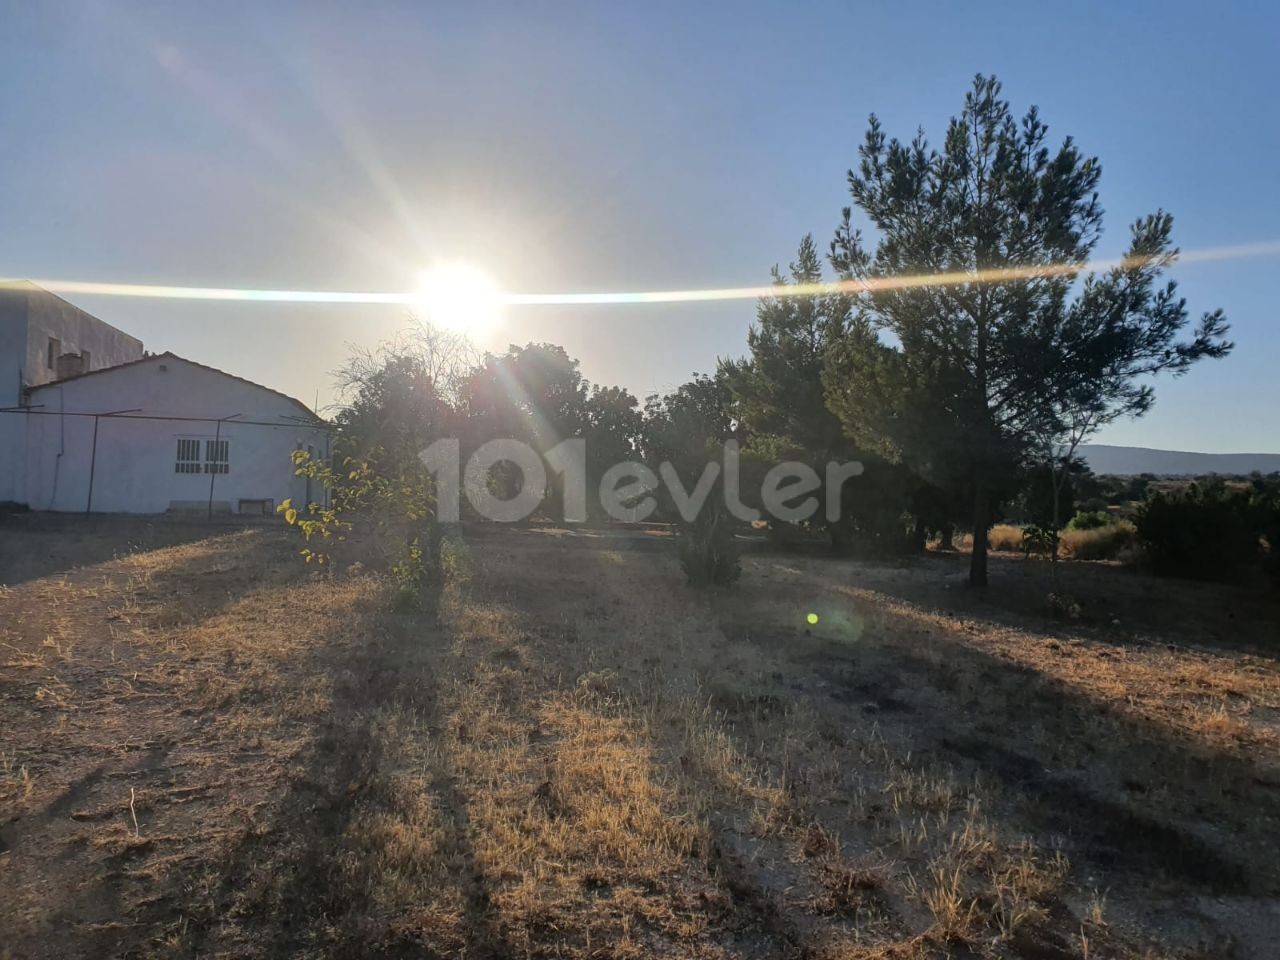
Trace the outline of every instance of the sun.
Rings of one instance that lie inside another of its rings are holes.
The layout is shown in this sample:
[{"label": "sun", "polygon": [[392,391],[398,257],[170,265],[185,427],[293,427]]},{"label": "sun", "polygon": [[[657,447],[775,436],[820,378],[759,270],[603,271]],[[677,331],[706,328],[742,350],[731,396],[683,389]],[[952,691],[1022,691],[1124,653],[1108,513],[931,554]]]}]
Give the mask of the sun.
[{"label": "sun", "polygon": [[490,274],[471,264],[458,261],[447,261],[435,265],[421,275],[417,292],[418,302],[430,322],[442,328],[472,336],[483,335],[500,320],[502,299],[498,286]]}]

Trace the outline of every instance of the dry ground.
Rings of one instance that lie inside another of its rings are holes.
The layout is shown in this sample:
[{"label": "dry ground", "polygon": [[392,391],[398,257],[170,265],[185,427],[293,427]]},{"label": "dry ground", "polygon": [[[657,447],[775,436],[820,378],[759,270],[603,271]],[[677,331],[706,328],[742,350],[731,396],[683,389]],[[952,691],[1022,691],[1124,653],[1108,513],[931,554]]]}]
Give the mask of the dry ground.
[{"label": "dry ground", "polygon": [[670,552],[650,543],[504,532],[454,547],[459,570],[430,613],[393,613],[388,586],[358,569],[326,578],[299,563],[282,531],[14,518],[0,525],[0,701],[0,956],[809,957],[1271,957],[1280,938],[1280,609],[1244,588],[1161,582],[1104,565],[1063,565],[1083,616],[1067,624],[1044,616],[1045,571],[1034,562],[999,558],[985,597],[961,588],[962,558],[934,556],[902,567],[754,554],[736,591],[700,596],[685,590]]}]

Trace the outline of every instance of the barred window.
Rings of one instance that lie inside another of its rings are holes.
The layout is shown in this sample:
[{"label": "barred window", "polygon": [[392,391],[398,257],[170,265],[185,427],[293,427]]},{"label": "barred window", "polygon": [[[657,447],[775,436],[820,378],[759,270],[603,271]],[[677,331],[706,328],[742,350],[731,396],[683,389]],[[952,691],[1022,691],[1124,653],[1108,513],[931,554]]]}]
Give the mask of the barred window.
[{"label": "barred window", "polygon": [[205,457],[204,472],[208,474],[229,474],[229,440],[205,440]]},{"label": "barred window", "polygon": [[179,438],[177,442],[177,453],[175,468],[175,473],[201,473],[200,452],[200,443],[199,439]]}]

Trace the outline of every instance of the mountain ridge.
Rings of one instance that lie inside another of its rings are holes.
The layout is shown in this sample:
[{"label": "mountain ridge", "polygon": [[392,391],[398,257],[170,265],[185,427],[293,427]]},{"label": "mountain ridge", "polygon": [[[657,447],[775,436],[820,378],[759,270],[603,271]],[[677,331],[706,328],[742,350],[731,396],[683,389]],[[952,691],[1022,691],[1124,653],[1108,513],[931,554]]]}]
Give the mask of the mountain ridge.
[{"label": "mountain ridge", "polygon": [[1193,476],[1215,474],[1246,475],[1255,471],[1265,473],[1280,472],[1280,453],[1205,453],[1101,444],[1084,444],[1079,449],[1079,455],[1085,459],[1094,473],[1101,475],[1136,475],[1145,473],[1160,476]]}]

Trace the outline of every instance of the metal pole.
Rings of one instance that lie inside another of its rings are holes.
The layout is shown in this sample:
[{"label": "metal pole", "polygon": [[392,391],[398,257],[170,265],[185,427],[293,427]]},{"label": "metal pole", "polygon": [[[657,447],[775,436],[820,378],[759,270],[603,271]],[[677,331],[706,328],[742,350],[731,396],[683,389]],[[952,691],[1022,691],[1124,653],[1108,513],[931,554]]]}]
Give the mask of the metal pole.
[{"label": "metal pole", "polygon": [[85,513],[87,517],[91,512],[94,478],[96,462],[96,449],[100,416],[94,415],[94,427],[92,445],[90,470],[88,482],[88,492]]},{"label": "metal pole", "polygon": [[[213,500],[214,484],[217,474],[217,470],[218,464],[222,461],[213,461],[213,469],[210,474],[209,494],[207,512],[207,520],[211,521],[212,517],[212,504]],[[218,453],[218,443],[220,439],[220,429],[222,420],[218,419],[215,433],[215,441],[214,453]],[[206,455],[206,466],[209,466],[209,459]]]}]

